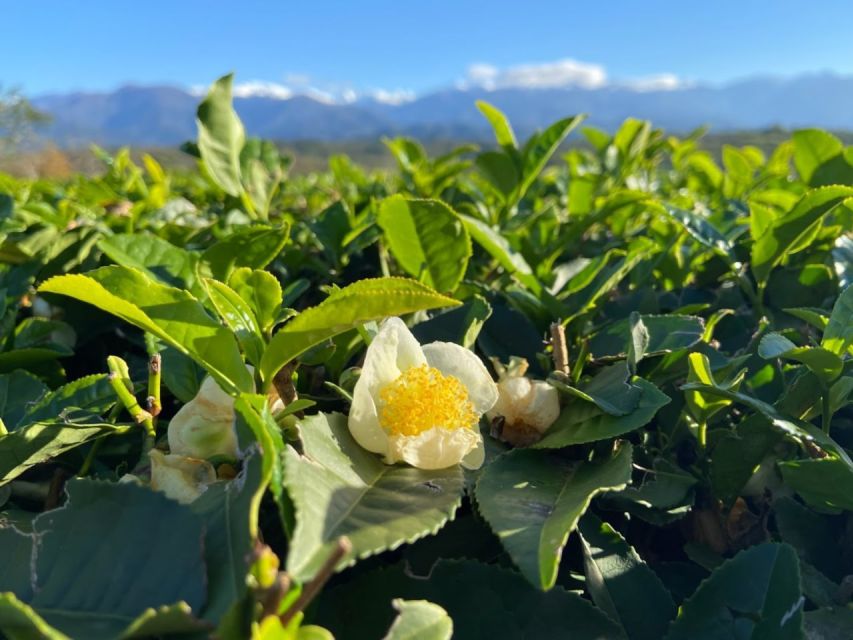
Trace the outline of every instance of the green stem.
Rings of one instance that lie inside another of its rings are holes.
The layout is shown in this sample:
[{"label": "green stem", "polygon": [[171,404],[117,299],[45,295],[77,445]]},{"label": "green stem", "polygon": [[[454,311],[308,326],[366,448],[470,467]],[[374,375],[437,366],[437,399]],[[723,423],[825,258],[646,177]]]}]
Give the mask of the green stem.
[{"label": "green stem", "polygon": [[262,216],[259,216],[248,194],[245,190],[241,190],[240,194],[240,198],[241,202],[247,213],[252,219],[257,220],[262,219]]},{"label": "green stem", "polygon": [[102,441],[102,438],[94,441],[78,473],[78,477],[84,477],[88,474],[96,455]]},{"label": "green stem", "polygon": [[111,371],[108,377],[109,382],[124,407],[131,415],[136,423],[142,425],[148,434],[153,436],[155,433],[153,422],[153,416],[139,405],[138,401],[131,391],[126,385],[121,376]]},{"label": "green stem", "polygon": [[372,337],[366,328],[363,324],[357,324],[356,329],[366,346],[370,345],[372,341]]},{"label": "green stem", "polygon": [[154,419],[160,414],[162,408],[161,401],[161,371],[162,363],[160,353],[154,353],[149,361],[148,392],[147,401],[148,405],[148,409]]},{"label": "green stem", "polygon": [[703,420],[698,423],[698,427],[697,434],[699,445],[703,453],[707,450],[707,422]]},{"label": "green stem", "polygon": [[381,239],[378,245],[378,250],[380,263],[380,267],[383,277],[390,277],[389,258],[387,249]]},{"label": "green stem", "polygon": [[831,425],[832,413],[830,391],[829,386],[825,384],[822,394],[822,430],[829,436]]}]

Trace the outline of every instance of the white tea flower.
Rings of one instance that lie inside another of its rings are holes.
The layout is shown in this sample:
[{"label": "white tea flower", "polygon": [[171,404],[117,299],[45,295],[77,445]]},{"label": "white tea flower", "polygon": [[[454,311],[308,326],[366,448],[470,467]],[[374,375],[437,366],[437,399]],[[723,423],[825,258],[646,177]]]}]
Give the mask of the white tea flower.
[{"label": "white tea flower", "polygon": [[390,464],[402,461],[421,469],[441,469],[461,463],[466,468],[480,468],[484,459],[483,441],[478,427],[480,417],[494,405],[498,396],[496,386],[481,360],[469,350],[453,343],[435,342],[422,347],[399,318],[388,318],[367,349],[364,365],[353,392],[353,401],[349,418],[349,428],[356,441],[367,450],[384,455],[386,462]]}]

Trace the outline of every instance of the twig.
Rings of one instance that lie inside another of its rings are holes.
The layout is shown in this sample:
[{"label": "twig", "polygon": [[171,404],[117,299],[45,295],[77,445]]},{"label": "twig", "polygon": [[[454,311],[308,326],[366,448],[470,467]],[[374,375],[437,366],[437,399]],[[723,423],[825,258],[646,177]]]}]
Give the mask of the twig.
[{"label": "twig", "polygon": [[340,537],[330,555],[314,578],[305,585],[298,599],[283,613],[279,617],[283,626],[287,625],[296,614],[304,610],[317,595],[333,574],[337,565],[352,549],[352,545],[348,537]]},{"label": "twig", "polygon": [[15,480],[8,484],[13,496],[36,502],[44,503],[49,494],[51,484],[43,482],[32,482],[19,480]]},{"label": "twig", "polygon": [[161,375],[162,363],[160,353],[152,354],[149,361],[148,392],[147,402],[149,411],[154,419],[159,415],[162,409],[161,400]]},{"label": "twig", "polygon": [[62,468],[57,468],[54,472],[53,476],[50,482],[49,489],[44,504],[44,509],[47,510],[53,509],[59,506],[61,495],[67,476],[66,472]]},{"label": "twig", "polygon": [[560,321],[550,324],[552,355],[555,371],[566,376],[570,375],[568,351],[566,343],[565,328]]},{"label": "twig", "polygon": [[294,360],[283,366],[275,375],[273,379],[273,383],[279,396],[286,407],[299,398],[295,387],[293,383],[293,375],[299,363]]}]

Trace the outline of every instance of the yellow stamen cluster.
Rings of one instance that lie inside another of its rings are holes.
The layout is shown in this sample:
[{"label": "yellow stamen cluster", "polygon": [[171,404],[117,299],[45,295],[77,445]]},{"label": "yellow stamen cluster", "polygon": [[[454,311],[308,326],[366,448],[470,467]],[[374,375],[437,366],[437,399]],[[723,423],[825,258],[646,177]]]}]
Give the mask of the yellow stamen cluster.
[{"label": "yellow stamen cluster", "polygon": [[382,406],[379,413],[380,424],[389,434],[413,436],[436,427],[451,429],[475,427],[479,419],[470,400],[465,386],[455,377],[442,374],[438,369],[424,365],[407,369],[397,380],[379,391]]}]

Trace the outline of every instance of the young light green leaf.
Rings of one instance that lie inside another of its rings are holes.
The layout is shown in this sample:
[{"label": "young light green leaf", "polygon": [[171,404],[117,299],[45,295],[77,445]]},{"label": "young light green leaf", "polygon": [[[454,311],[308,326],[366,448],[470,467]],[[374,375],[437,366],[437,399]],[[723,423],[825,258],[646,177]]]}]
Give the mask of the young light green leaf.
[{"label": "young light green leaf", "polygon": [[115,266],[102,268],[83,274],[57,276],[46,281],[40,286],[39,291],[69,296],[95,306],[153,334],[205,367],[223,388],[234,390],[250,390],[253,385],[251,377],[244,365],[234,336],[206,313],[201,304],[188,292],[153,282],[139,270]]},{"label": "young light green leaf", "polygon": [[246,302],[232,289],[225,284],[216,280],[204,278],[203,283],[211,303],[220,317],[234,334],[245,352],[248,360],[255,366],[259,365],[265,345],[261,331],[253,312]]},{"label": "young light green leaf", "polygon": [[853,284],[845,288],[836,300],[822,339],[822,346],[836,355],[840,356],[853,345]]},{"label": "young light green leaf", "polygon": [[246,267],[253,269],[263,269],[279,255],[289,238],[289,225],[285,224],[279,227],[257,226],[232,231],[224,238],[216,242],[202,253],[201,261],[212,277],[222,282],[228,282],[235,269]]},{"label": "young light green leaf", "polygon": [[410,199],[397,195],[383,201],[380,206],[377,221],[384,232],[391,251],[398,263],[411,275],[438,291],[451,292],[456,288],[464,275],[471,253],[471,241],[465,226],[455,212],[441,201]]},{"label": "young light green leaf", "polygon": [[517,194],[517,199],[522,198],[527,191],[539,176],[542,171],[561,143],[576,126],[586,118],[581,115],[560,120],[551,125],[543,131],[534,134],[528,141],[522,151],[522,179]]},{"label": "young light green leaf", "polygon": [[799,347],[779,333],[772,332],[763,336],[758,347],[758,354],[765,359],[782,358],[803,363],[827,385],[840,376],[844,366],[841,358],[832,351],[819,347]]},{"label": "young light green leaf", "polygon": [[790,211],[775,219],[753,245],[751,256],[753,273],[760,286],[765,285],[773,268],[779,264],[787,255],[803,249],[811,238],[817,231],[824,217],[853,197],[853,187],[839,186],[831,186],[814,189],[806,193]]},{"label": "young light green leaf", "polygon": [[793,158],[795,166],[803,181],[812,187],[816,187],[837,184],[851,184],[853,180],[853,165],[849,164],[845,156],[843,143],[835,136],[828,132],[816,129],[808,129],[793,132],[792,137],[794,148]]},{"label": "young light green leaf", "polygon": [[542,286],[538,281],[523,256],[512,249],[506,239],[493,229],[483,222],[472,217],[464,215],[460,215],[472,238],[480,245],[510,274],[535,294],[542,291]]},{"label": "young light green leaf", "polygon": [[[720,383],[715,380],[709,359],[705,354],[698,352],[688,354],[688,383],[695,383],[706,385],[736,392],[740,387],[746,374],[745,370],[740,371],[730,379]],[[731,399],[717,395],[708,395],[699,390],[686,390],[685,395],[688,406],[695,419],[705,423],[715,414],[731,404]]]},{"label": "young light green leaf", "polygon": [[258,269],[253,270],[246,267],[234,269],[227,283],[252,309],[262,331],[266,334],[271,331],[278,318],[283,302],[283,294],[281,286],[276,277],[265,271]]},{"label": "young light green leaf", "polygon": [[563,548],[570,534],[596,494],[625,487],[631,480],[632,449],[630,444],[622,443],[612,457],[588,462],[573,462],[546,452],[526,449],[515,449],[499,457],[482,471],[476,486],[476,499],[481,513],[496,534],[523,575],[533,584],[543,589],[554,587]]},{"label": "young light green leaf", "polygon": [[338,538],[347,535],[353,548],[342,560],[338,568],[348,566],[358,559],[391,549],[436,532],[453,516],[461,501],[463,474],[459,467],[428,471],[406,466],[385,465],[378,456],[361,448],[349,434],[345,416],[320,414],[304,419],[299,428],[303,454],[289,446],[284,455],[284,484],[296,508],[296,526],[290,542],[287,564],[287,571],[299,582],[310,579],[322,565]]},{"label": "young light green leaf", "polygon": [[425,285],[403,278],[388,277],[362,280],[334,292],[320,304],[303,311],[274,335],[263,355],[260,368],[263,381],[270,381],[280,368],[312,347],[326,340],[367,322],[433,308],[460,305],[457,301],[437,293]]},{"label": "young light green leaf", "polygon": [[244,128],[232,105],[232,90],[233,74],[229,74],[217,80],[211,87],[206,97],[198,107],[196,121],[198,129],[198,150],[210,174],[218,186],[229,195],[239,196],[242,190],[240,164],[240,156],[245,140]]},{"label": "young light green leaf", "polygon": [[520,179],[516,165],[508,154],[500,151],[485,151],[477,156],[475,163],[477,167],[488,181],[497,189],[506,202],[517,189]]},{"label": "young light green leaf", "polygon": [[517,149],[516,137],[508,120],[504,114],[498,109],[492,105],[484,101],[477,101],[476,106],[487,119],[493,128],[496,140],[498,144],[506,149]]},{"label": "young light green leaf", "polygon": [[195,291],[198,254],[178,247],[159,237],[147,234],[118,234],[102,238],[98,244],[99,248],[115,263],[122,266],[142,270],[150,279],[175,287],[184,287]]}]

